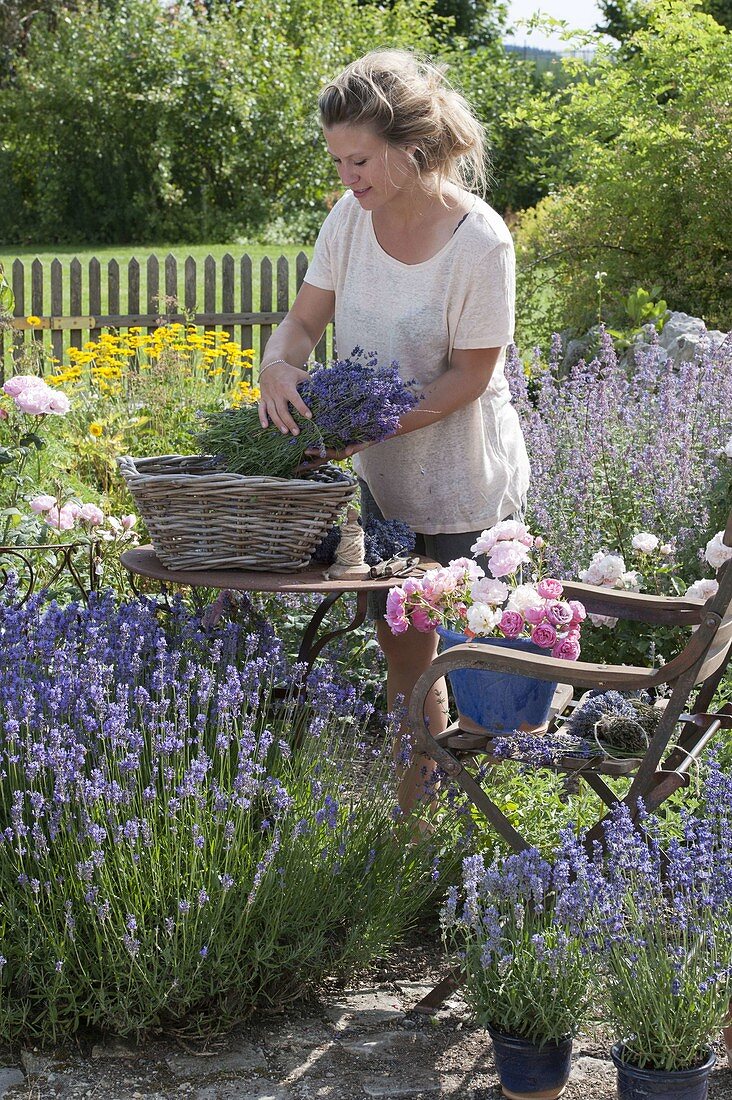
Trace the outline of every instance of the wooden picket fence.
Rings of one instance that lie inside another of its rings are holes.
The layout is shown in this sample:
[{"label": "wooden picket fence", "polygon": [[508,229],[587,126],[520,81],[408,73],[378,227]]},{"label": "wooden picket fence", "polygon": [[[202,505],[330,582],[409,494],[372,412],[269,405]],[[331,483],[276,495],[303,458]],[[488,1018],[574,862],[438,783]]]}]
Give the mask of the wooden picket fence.
[{"label": "wooden picket fence", "polygon": [[[116,259],[109,260],[103,273],[101,261],[92,257],[85,274],[79,259],[71,259],[67,272],[58,258],[51,261],[49,273],[40,260],[33,260],[30,270],[30,294],[26,293],[26,266],[16,259],[8,275],[15,299],[12,344],[19,350],[31,331],[35,340],[49,340],[53,355],[61,361],[67,346],[79,348],[87,341],[97,339],[104,329],[124,330],[137,325],[151,332],[162,322],[187,321],[211,329],[221,329],[244,348],[253,348],[260,359],[274,328],[284,317],[306,273],[309,258],[301,251],[294,261],[294,286],[288,258],[262,258],[259,267],[259,302],[254,306],[253,259],[246,253],[237,260],[230,254],[224,255],[219,263],[209,254],[203,262],[202,281],[195,259],[188,256],[181,266],[171,253],[161,260],[153,254],[146,259],[144,290],[141,294],[141,263],[132,258],[124,269]],[[332,351],[332,325],[314,351],[315,358],[323,362]],[[2,378],[3,334],[0,330],[0,382]],[[41,319],[39,326],[27,324],[27,316]]]}]

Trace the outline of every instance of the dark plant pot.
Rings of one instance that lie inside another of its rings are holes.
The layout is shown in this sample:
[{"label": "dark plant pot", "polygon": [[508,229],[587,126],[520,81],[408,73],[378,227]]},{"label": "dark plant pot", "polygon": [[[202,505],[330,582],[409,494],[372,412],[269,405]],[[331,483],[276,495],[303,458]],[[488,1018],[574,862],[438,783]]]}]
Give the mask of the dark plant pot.
[{"label": "dark plant pot", "polygon": [[646,1068],[642,1069],[622,1060],[623,1043],[616,1043],[611,1049],[611,1057],[617,1069],[617,1090],[618,1100],[648,1100],[652,1098],[659,1100],[708,1100],[708,1076],[716,1063],[716,1055],[711,1051],[703,1062],[691,1069],[670,1071]]},{"label": "dark plant pot", "polygon": [[[513,674],[474,669],[461,669],[447,674],[459,713],[486,729],[498,734],[519,730],[529,731],[543,726],[547,720],[556,683]],[[477,637],[471,641],[546,656],[547,652],[526,638],[511,639],[495,637]],[[469,640],[464,634],[438,627],[437,631],[442,641],[441,649],[445,650]]]},{"label": "dark plant pot", "polygon": [[559,1042],[550,1042],[540,1047],[521,1038],[506,1035],[489,1026],[488,1030],[493,1043],[496,1066],[504,1095],[512,1100],[554,1100],[562,1094],[569,1078],[571,1069],[572,1039],[568,1038]]}]

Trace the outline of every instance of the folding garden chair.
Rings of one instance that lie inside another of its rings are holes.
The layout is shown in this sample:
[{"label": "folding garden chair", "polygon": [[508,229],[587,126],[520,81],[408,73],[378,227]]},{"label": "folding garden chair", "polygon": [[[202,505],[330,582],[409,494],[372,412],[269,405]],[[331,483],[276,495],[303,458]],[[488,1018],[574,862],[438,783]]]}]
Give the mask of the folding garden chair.
[{"label": "folding garden chair", "polygon": [[[410,700],[409,716],[415,751],[430,756],[516,851],[529,847],[530,841],[519,833],[478,781],[487,767],[499,760],[493,752],[496,735],[460,714],[445,732],[433,738],[424,719],[424,704],[430,688],[444,675],[463,668],[484,669],[560,682],[554,696],[547,739],[561,726],[562,715],[572,711],[575,690],[635,692],[666,687],[671,693],[659,702],[663,707],[662,717],[643,755],[625,760],[602,754],[599,748],[582,755],[556,755],[550,764],[535,765],[570,774],[587,783],[610,809],[623,801],[635,815],[639,798],[648,810],[654,810],[674,792],[690,783],[690,770],[711,738],[722,728],[732,729],[732,706],[728,704],[710,714],[711,704],[729,659],[732,642],[732,561],[720,569],[718,593],[704,604],[701,600],[653,596],[580,584],[564,583],[564,599],[580,599],[590,613],[654,624],[694,628],[685,647],[664,666],[652,668],[567,661],[479,643],[459,644],[437,657],[416,684]],[[628,776],[631,784],[622,798],[611,789],[603,776]],[[588,848],[603,837],[602,821],[607,812],[603,807],[603,816],[587,834]],[[723,537],[726,544],[732,547],[732,511]]]},{"label": "folding garden chair", "polygon": [[[600,754],[555,756],[547,766],[586,782],[604,802],[603,815],[587,834],[587,848],[604,838],[602,823],[608,812],[623,801],[635,816],[641,798],[646,809],[653,811],[675,791],[690,784],[690,771],[713,736],[721,729],[732,729],[732,705],[724,704],[716,714],[709,710],[732,650],[732,560],[720,569],[718,593],[704,604],[701,600],[653,596],[564,582],[564,598],[581,600],[589,613],[653,624],[686,627],[693,631],[685,647],[670,662],[658,668],[573,662],[477,643],[457,645],[437,657],[416,684],[410,700],[409,717],[415,752],[431,756],[515,851],[529,847],[530,841],[519,833],[480,783],[480,777],[499,759],[492,751],[497,736],[460,714],[445,732],[433,738],[423,716],[427,693],[439,679],[457,669],[484,669],[560,682],[555,692],[546,735],[549,739],[575,704],[575,690],[635,692],[666,687],[671,693],[661,701],[664,713],[641,758],[617,759]],[[459,986],[461,975],[451,971],[412,1010],[431,1014]],[[623,798],[614,792],[603,776],[627,776],[631,783]],[[732,547],[732,511],[725,526],[724,543]]]}]

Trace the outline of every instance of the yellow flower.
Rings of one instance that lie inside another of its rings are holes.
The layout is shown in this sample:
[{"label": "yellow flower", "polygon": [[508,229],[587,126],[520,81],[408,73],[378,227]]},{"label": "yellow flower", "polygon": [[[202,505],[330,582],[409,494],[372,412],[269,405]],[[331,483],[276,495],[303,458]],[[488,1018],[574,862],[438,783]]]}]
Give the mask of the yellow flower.
[{"label": "yellow flower", "polygon": [[103,424],[95,421],[90,423],[89,428],[89,432],[93,437],[98,438],[103,434],[104,428]]},{"label": "yellow flower", "polygon": [[41,323],[41,318],[35,315],[30,315],[26,317],[26,324],[33,326],[39,326]]}]

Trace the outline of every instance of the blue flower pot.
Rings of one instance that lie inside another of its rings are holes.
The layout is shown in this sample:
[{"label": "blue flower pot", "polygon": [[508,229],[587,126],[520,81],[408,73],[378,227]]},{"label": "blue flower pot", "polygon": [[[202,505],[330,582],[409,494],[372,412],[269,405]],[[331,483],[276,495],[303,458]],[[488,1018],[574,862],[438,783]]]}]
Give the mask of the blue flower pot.
[{"label": "blue flower pot", "polygon": [[496,1067],[504,1096],[514,1100],[554,1100],[562,1094],[569,1078],[571,1070],[572,1038],[567,1038],[558,1042],[549,1042],[540,1047],[524,1039],[504,1034],[489,1026],[488,1030],[493,1043]]},{"label": "blue flower pot", "polygon": [[611,1049],[611,1056],[617,1070],[617,1092],[618,1100],[706,1100],[708,1096],[708,1078],[716,1063],[716,1055],[711,1050],[703,1062],[691,1069],[670,1071],[646,1068],[642,1070],[623,1060],[623,1043],[616,1043]]},{"label": "blue flower pot", "polygon": [[[546,723],[557,683],[512,674],[473,669],[461,669],[447,674],[458,710],[463,715],[489,731],[500,734],[518,730],[530,731]],[[547,655],[547,650],[540,648],[526,638],[510,639],[495,637],[479,637],[469,640],[465,635],[442,627],[437,627],[442,651],[469,641],[543,655]]]}]

